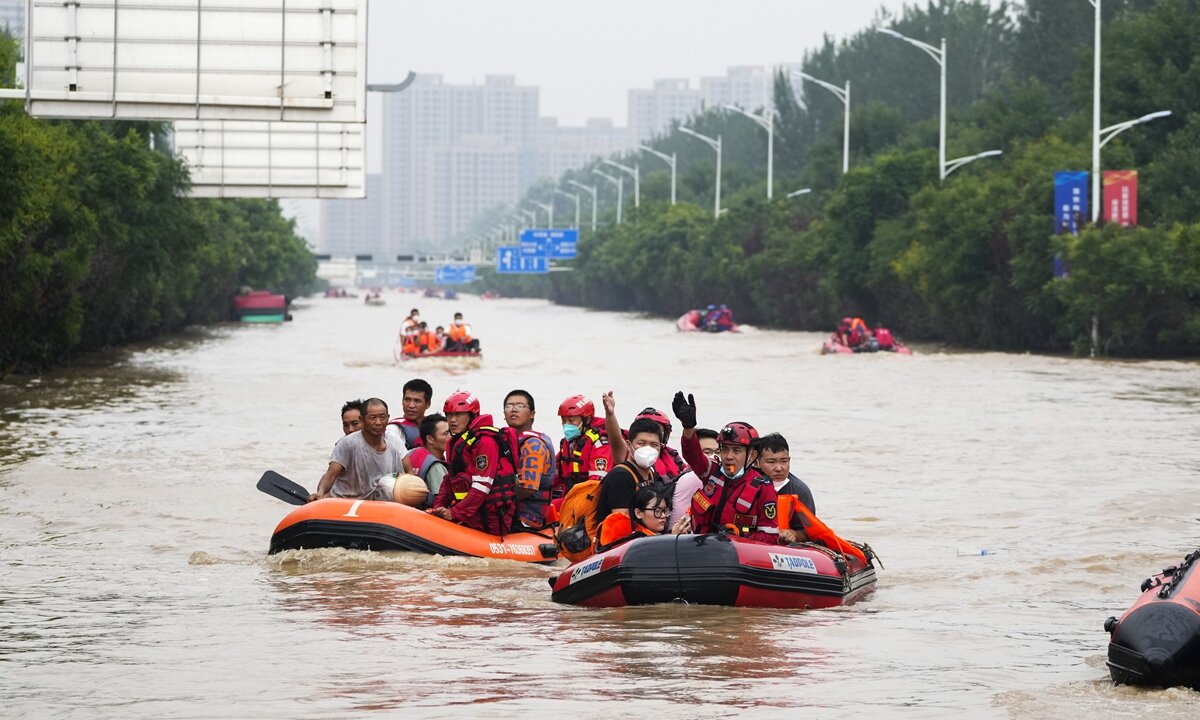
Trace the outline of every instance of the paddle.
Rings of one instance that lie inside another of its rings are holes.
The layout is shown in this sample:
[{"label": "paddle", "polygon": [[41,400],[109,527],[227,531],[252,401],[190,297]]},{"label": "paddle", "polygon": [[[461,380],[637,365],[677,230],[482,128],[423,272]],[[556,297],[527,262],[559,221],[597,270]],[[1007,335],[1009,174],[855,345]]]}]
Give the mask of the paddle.
[{"label": "paddle", "polygon": [[305,488],[281,475],[273,471],[268,470],[262,476],[255,487],[261,491],[276,498],[294,505],[303,505],[307,503],[310,493]]}]

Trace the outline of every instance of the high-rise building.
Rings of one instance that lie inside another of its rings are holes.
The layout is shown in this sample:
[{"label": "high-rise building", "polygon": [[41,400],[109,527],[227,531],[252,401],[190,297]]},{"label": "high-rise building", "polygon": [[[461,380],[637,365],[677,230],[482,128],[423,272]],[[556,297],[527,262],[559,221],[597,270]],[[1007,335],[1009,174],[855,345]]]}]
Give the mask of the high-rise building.
[{"label": "high-rise building", "polygon": [[682,120],[701,108],[701,95],[699,90],[691,88],[688,79],[661,79],[655,81],[652,89],[631,89],[628,94],[628,128],[631,146],[645,142],[668,129],[673,120]]},{"label": "high-rise building", "polygon": [[716,77],[701,77],[700,82],[700,93],[704,102],[707,107],[718,107],[730,104],[752,111],[756,111],[773,106],[773,69],[760,66],[735,66],[728,68],[727,75]]},{"label": "high-rise building", "polygon": [[558,178],[565,171],[583,167],[598,157],[604,157],[627,150],[632,147],[627,129],[614,126],[612,120],[605,118],[589,118],[582,127],[572,126],[560,126],[555,118],[543,117],[540,121],[536,173],[537,178]]},{"label": "high-rise building", "polygon": [[320,236],[317,246],[317,251],[339,257],[353,256],[359,253],[383,251],[382,239],[383,233],[382,213],[381,174],[369,173],[366,178],[366,198],[325,200],[320,202]]},{"label": "high-rise building", "polygon": [[[441,75],[422,75],[405,91],[385,96],[383,118],[382,192],[385,254],[396,254],[408,251],[439,248],[453,241],[467,225],[459,220],[473,209],[515,202],[534,177],[538,120],[538,88],[518,85],[512,76],[487,76],[482,85],[446,85]],[[468,179],[465,168],[471,168],[480,176]]]}]

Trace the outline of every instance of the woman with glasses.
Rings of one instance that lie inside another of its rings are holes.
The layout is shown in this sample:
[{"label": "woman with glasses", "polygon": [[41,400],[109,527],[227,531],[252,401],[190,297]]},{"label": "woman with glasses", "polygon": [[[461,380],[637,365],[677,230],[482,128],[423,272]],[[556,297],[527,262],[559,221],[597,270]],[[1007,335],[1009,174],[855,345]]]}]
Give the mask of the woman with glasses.
[{"label": "woman with glasses", "polygon": [[[607,516],[602,524],[597,538],[596,551],[603,552],[629,541],[645,536],[665,534],[671,510],[672,488],[668,483],[655,482],[640,487],[634,494],[633,499],[628,508],[628,515],[616,511]],[[676,534],[687,531],[690,526],[686,517],[671,530]]]}]

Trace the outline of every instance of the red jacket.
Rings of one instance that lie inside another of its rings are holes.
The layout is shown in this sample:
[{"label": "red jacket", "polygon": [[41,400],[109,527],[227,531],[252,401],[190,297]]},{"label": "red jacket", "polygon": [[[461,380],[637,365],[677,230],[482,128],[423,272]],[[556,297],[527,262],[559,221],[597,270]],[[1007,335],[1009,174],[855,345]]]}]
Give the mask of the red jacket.
[{"label": "red jacket", "polygon": [[603,478],[612,467],[612,455],[603,426],[604,420],[594,420],[592,425],[583,429],[582,433],[572,441],[562,440],[557,458],[557,472],[554,481],[553,497],[561,497],[577,483],[586,480]]},{"label": "red jacket", "polygon": [[693,532],[699,534],[715,532],[732,527],[740,537],[769,544],[778,544],[779,539],[777,517],[777,494],[771,481],[755,468],[747,468],[741,476],[735,479],[727,479],[722,472],[720,464],[712,462],[702,451],[697,436],[681,438],[681,447],[684,457],[703,485],[693,496],[690,510]]},{"label": "red jacket", "polygon": [[[434,507],[449,507],[454,522],[495,535],[504,535],[511,526],[516,506],[514,482],[515,472],[509,459],[502,456],[491,415],[479,415],[470,425],[465,433],[451,438],[447,451],[449,470],[440,488]],[[464,495],[460,500],[455,495]]]}]

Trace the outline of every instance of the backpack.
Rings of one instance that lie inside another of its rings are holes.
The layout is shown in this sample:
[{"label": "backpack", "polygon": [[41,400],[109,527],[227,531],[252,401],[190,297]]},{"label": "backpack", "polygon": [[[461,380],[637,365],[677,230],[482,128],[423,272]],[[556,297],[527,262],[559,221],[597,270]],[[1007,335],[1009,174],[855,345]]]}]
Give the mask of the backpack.
[{"label": "backpack", "polygon": [[593,538],[597,536],[598,524],[596,519],[601,479],[590,479],[575,484],[567,493],[558,511],[559,517],[559,528],[557,540],[563,556],[574,562],[585,559],[594,553]]}]

